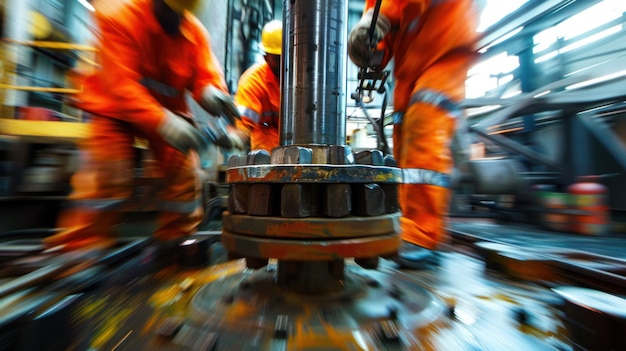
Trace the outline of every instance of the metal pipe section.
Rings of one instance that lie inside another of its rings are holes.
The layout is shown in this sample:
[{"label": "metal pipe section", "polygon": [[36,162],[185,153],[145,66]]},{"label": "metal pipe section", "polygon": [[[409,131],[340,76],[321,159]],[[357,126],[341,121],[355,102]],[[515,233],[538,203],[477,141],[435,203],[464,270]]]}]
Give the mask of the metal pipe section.
[{"label": "metal pipe section", "polygon": [[283,0],[283,46],[281,83],[282,95],[281,106],[280,145],[304,145],[308,144],[345,145],[346,123],[345,109],[346,101],[345,95],[347,51],[345,44],[347,36],[347,6],[345,0]]},{"label": "metal pipe section", "polygon": [[343,290],[345,286],[345,277],[344,273],[345,263],[343,259],[342,260],[326,261],[278,261],[276,280],[276,284],[286,291],[303,294],[324,294],[336,292]]}]

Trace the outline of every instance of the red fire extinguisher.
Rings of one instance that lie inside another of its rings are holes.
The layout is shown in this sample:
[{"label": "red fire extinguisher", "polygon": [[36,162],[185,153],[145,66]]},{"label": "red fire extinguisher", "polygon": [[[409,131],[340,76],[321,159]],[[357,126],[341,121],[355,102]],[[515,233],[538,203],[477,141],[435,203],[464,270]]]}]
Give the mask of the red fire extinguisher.
[{"label": "red fire extinguisher", "polygon": [[610,225],[608,202],[608,192],[606,187],[602,184],[598,182],[599,177],[595,176],[584,176],[578,178],[578,181],[568,187],[568,192],[571,197],[571,204],[576,213],[572,219],[571,226],[571,230],[576,233],[587,235],[603,235],[608,233]]}]

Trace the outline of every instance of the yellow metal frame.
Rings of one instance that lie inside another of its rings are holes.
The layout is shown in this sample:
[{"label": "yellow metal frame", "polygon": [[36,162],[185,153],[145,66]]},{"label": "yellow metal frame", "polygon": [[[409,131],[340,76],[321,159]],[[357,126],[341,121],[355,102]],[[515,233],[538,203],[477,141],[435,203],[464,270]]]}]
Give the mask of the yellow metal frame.
[{"label": "yellow metal frame", "polygon": [[84,138],[88,136],[90,127],[87,123],[54,121],[40,121],[0,118],[0,136],[5,135],[11,137],[20,137],[20,139],[41,141],[42,138],[73,142]]},{"label": "yellow metal frame", "polygon": [[[42,141],[42,139],[49,141],[57,141],[76,142],[88,136],[89,130],[89,124],[78,122],[46,121],[23,120],[8,118],[0,118],[0,137],[11,138],[16,137],[22,140]],[[2,44],[9,44],[35,47],[47,49],[66,50],[76,50],[84,52],[98,52],[97,48],[88,45],[51,41],[22,41],[6,38],[2,38]],[[0,89],[66,94],[73,94],[80,93],[82,89],[55,87],[22,86],[0,83]],[[83,61],[95,64],[95,62],[90,61],[86,57],[82,57]]]},{"label": "yellow metal frame", "polygon": [[23,91],[47,92],[54,93],[71,94],[80,93],[83,89],[63,88],[42,87],[36,86],[18,86],[12,85],[0,84],[0,89],[7,89]]},{"label": "yellow metal frame", "polygon": [[68,50],[92,51],[95,52],[99,50],[95,47],[88,45],[70,43],[50,41],[21,41],[8,38],[4,38],[2,42],[20,45],[51,49]]},{"label": "yellow metal frame", "polygon": [[[96,47],[88,45],[70,43],[51,41],[21,41],[8,38],[4,38],[1,40],[5,43],[42,48],[64,50],[74,50],[94,52],[99,51]],[[19,86],[3,84],[0,84],[0,89],[7,89],[23,91],[45,92],[65,94],[73,94],[80,93],[83,89],[63,88],[40,87],[36,86]],[[82,59],[87,63],[96,65],[96,63],[84,57]]]}]

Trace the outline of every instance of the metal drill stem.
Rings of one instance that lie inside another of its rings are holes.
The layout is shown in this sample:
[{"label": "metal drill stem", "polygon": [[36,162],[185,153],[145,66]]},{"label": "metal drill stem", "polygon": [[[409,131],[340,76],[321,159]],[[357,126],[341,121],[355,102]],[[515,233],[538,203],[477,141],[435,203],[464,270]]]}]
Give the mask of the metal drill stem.
[{"label": "metal drill stem", "polygon": [[283,19],[284,23],[283,46],[282,65],[281,86],[282,91],[280,137],[280,145],[302,145],[306,144],[345,145],[346,123],[345,109],[346,55],[345,39],[347,35],[347,9],[346,0],[288,1],[284,0],[283,5],[284,12]]}]

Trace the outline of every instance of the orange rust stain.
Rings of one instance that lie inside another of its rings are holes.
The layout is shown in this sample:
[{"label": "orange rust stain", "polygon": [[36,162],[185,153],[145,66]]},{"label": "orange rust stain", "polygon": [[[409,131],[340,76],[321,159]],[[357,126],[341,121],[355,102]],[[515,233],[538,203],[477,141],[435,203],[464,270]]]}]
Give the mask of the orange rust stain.
[{"label": "orange rust stain", "polygon": [[151,333],[153,332],[158,321],[160,321],[161,317],[160,313],[155,313],[147,320],[142,329],[141,334],[145,335],[146,334]]},{"label": "orange rust stain", "polygon": [[325,229],[325,225],[319,224],[314,224],[304,221],[300,222],[286,222],[278,224],[272,224],[267,226],[268,232],[281,233],[285,233],[284,237],[296,237],[301,236],[312,237],[331,237]]},{"label": "orange rust stain", "polygon": [[374,177],[374,181],[377,182],[385,182],[392,181],[396,178],[394,174],[388,173],[379,173]]},{"label": "orange rust stain", "polygon": [[375,349],[375,345],[358,331],[355,331],[349,328],[345,329],[339,329],[322,320],[319,328],[311,328],[309,324],[313,311],[306,307],[303,315],[299,316],[294,323],[295,331],[293,338],[289,338],[288,349],[300,350],[313,349],[355,350],[371,350]]},{"label": "orange rust stain", "polygon": [[256,306],[245,301],[237,300],[237,302],[231,305],[226,311],[226,315],[228,318],[247,317],[253,315],[257,310]]}]

